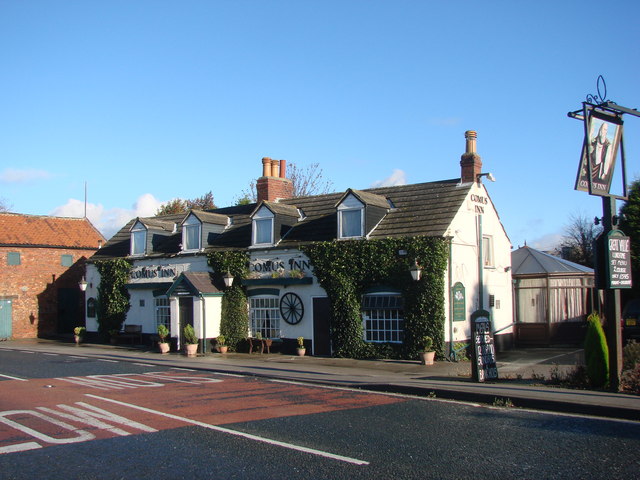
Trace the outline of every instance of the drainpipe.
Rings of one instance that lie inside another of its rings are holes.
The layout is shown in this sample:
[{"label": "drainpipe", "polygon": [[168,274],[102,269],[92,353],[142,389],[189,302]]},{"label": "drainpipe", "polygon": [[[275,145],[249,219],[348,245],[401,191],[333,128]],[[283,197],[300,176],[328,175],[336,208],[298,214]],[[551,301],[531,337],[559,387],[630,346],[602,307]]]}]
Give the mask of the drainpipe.
[{"label": "drainpipe", "polygon": [[206,303],[204,297],[200,294],[200,298],[202,302],[202,327],[203,339],[202,343],[201,352],[204,355],[208,354],[207,353],[206,342],[207,344],[206,329]]},{"label": "drainpipe", "polygon": [[479,270],[478,275],[478,281],[479,303],[479,311],[484,309],[483,295],[484,297],[483,278],[483,242],[482,219],[482,215],[478,215],[478,266]]},{"label": "drainpipe", "polygon": [[449,358],[452,358],[454,352],[453,343],[453,301],[452,282],[453,278],[452,269],[452,257],[453,247],[452,249],[453,241],[453,235],[448,237],[449,243],[448,275],[449,293],[449,354]]}]

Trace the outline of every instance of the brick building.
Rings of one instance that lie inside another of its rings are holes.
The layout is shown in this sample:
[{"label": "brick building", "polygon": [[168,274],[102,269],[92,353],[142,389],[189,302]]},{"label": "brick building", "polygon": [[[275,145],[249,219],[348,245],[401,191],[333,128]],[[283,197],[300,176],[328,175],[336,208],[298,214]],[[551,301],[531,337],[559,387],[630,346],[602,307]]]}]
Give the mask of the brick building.
[{"label": "brick building", "polygon": [[85,260],[96,252],[106,240],[86,218],[66,218],[4,213],[0,213],[0,264],[2,268],[0,276],[0,338],[31,338],[71,332],[74,326],[84,324],[83,295],[77,284],[85,273]]}]

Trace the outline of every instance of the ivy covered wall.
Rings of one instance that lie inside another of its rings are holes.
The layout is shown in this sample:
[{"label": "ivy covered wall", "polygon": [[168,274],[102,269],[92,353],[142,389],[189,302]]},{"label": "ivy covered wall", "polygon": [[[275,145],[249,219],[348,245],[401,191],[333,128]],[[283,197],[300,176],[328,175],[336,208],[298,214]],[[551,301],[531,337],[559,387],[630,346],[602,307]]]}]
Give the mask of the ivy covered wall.
[{"label": "ivy covered wall", "polygon": [[[444,351],[445,295],[445,275],[448,257],[448,242],[442,238],[411,237],[394,239],[320,242],[300,247],[310,260],[315,276],[331,300],[332,322],[331,329],[335,355],[340,357],[359,358],[416,358],[421,348],[421,339],[427,335],[433,338],[433,347],[441,357]],[[216,273],[223,274],[229,271],[234,277],[234,285],[225,292],[222,304],[221,332],[231,347],[236,348],[239,342],[246,337],[249,326],[247,298],[240,280],[247,278],[249,270],[249,253],[244,251],[213,252],[208,256],[209,264]],[[382,343],[365,343],[361,311],[361,298],[369,289],[381,287],[400,292],[404,299],[405,339],[403,344]],[[415,261],[423,268],[422,279],[417,282],[413,281],[409,272]]]},{"label": "ivy covered wall", "polygon": [[213,271],[221,275],[228,272],[234,277],[233,285],[226,290],[222,299],[220,333],[225,336],[225,340],[230,350],[236,351],[240,342],[246,338],[249,327],[247,297],[244,289],[240,283],[242,279],[247,277],[249,270],[249,254],[244,251],[228,251],[226,252],[214,252],[208,255],[208,262]]},{"label": "ivy covered wall", "polygon": [[[444,238],[407,237],[395,239],[338,241],[315,243],[300,248],[309,257],[316,277],[331,301],[332,317],[332,337],[336,356],[358,358],[390,357],[395,358],[416,358],[421,348],[421,339],[427,335],[433,337],[436,353],[441,357],[444,351],[445,295],[445,275],[448,257],[448,244]],[[361,297],[367,290],[376,287],[384,287],[401,292],[405,301],[404,311],[405,319],[405,339],[403,344],[381,343],[365,343],[361,313]],[[414,282],[409,272],[415,261],[423,268],[422,280]]]},{"label": "ivy covered wall", "polygon": [[131,267],[131,263],[124,259],[120,258],[94,262],[100,277],[100,283],[98,287],[97,310],[98,331],[105,336],[109,335],[110,330],[120,330],[126,318],[126,315],[130,307],[130,294],[125,286],[129,279]]}]

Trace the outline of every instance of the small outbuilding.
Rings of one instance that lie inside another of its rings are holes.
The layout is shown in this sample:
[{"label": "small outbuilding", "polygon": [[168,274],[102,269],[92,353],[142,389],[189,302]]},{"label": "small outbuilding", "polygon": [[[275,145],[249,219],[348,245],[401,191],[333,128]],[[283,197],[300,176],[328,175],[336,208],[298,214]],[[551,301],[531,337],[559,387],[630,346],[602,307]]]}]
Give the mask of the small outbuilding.
[{"label": "small outbuilding", "polygon": [[520,346],[544,346],[552,344],[577,344],[583,341],[585,331],[586,317],[594,308],[595,297],[594,270],[588,267],[583,266],[529,247],[525,246],[512,252],[511,256],[516,328],[516,343]]}]

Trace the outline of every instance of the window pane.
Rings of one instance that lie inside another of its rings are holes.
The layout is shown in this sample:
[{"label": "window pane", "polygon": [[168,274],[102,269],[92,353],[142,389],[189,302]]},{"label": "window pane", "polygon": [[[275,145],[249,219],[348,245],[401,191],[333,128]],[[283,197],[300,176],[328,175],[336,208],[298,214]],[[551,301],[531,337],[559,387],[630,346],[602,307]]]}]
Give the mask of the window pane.
[{"label": "window pane", "polygon": [[379,294],[375,295],[365,295],[362,299],[362,314],[365,333],[365,341],[371,342],[402,343],[404,336],[404,317],[402,296],[394,294]]},{"label": "window pane", "polygon": [[196,250],[200,248],[200,225],[187,225],[183,228],[186,228],[184,238],[185,243],[184,250]]},{"label": "window pane", "polygon": [[255,338],[258,333],[264,338],[280,338],[280,322],[279,301],[278,297],[273,297],[250,298],[250,335]]},{"label": "window pane", "polygon": [[255,226],[256,230],[255,235],[255,244],[272,244],[272,219],[263,219],[261,220],[255,220]]},{"label": "window pane", "polygon": [[142,230],[140,231],[136,231],[132,232],[131,239],[132,243],[132,247],[131,251],[132,255],[141,255],[145,253],[146,231]]},{"label": "window pane", "polygon": [[10,265],[20,265],[21,261],[20,252],[8,252],[7,257],[7,264]]},{"label": "window pane", "polygon": [[73,256],[68,254],[65,254],[61,255],[61,266],[67,267],[71,267],[73,263]]},{"label": "window pane", "polygon": [[169,299],[165,297],[159,297],[155,299],[155,314],[156,326],[163,325],[170,329],[170,312]]},{"label": "window pane", "polygon": [[361,210],[343,210],[341,213],[341,233],[342,237],[358,237],[362,236],[361,225]]}]

